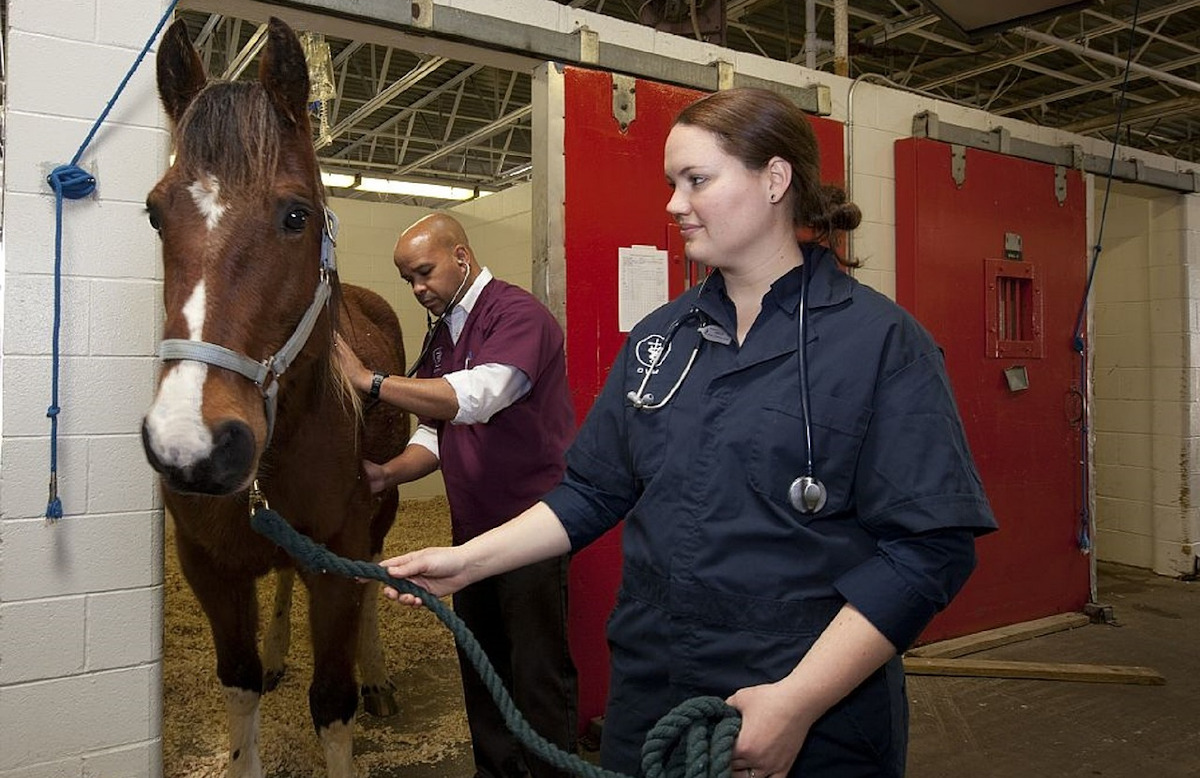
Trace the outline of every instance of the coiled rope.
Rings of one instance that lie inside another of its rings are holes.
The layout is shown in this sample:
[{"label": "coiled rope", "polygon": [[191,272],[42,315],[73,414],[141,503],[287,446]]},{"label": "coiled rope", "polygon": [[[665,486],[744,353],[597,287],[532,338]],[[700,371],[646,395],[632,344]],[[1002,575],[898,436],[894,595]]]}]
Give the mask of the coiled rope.
[{"label": "coiled rope", "polygon": [[95,177],[78,166],[78,162],[98,131],[174,10],[179,0],[172,0],[147,41],[69,163],[55,167],[46,179],[55,196],[54,310],[53,314],[51,401],[46,413],[51,422],[49,495],[45,518],[52,523],[63,516],[63,508],[58,494],[57,471],[57,447],[58,419],[61,409],[59,403],[61,304],[62,225],[64,198],[75,200],[90,196],[95,190],[97,182]]},{"label": "coiled rope", "polygon": [[[553,766],[585,778],[629,778],[623,774],[604,769],[560,749],[535,731],[518,710],[480,644],[459,617],[436,597],[412,582],[391,577],[383,567],[373,563],[345,559],[296,531],[276,511],[259,504],[252,510],[251,527],[287,551],[299,565],[310,571],[377,580],[403,593],[414,595],[450,629],[460,648],[475,668],[498,707],[506,724],[522,745]],[[642,752],[642,768],[646,778],[730,778],[733,744],[740,729],[740,713],[718,697],[697,697],[682,703],[663,717],[647,735]]]}]

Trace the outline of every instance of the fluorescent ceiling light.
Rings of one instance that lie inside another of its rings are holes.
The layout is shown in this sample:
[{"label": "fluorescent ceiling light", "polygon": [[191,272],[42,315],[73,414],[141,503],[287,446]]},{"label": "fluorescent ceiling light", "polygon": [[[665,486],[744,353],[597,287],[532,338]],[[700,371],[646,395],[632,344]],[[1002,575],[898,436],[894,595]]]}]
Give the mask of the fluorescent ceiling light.
[{"label": "fluorescent ceiling light", "polygon": [[357,177],[351,174],[326,172],[322,170],[320,174],[323,185],[332,188],[351,188],[356,184]]},{"label": "fluorescent ceiling light", "polygon": [[467,200],[476,196],[475,189],[382,178],[363,177],[356,189],[360,191],[412,196],[450,200]]}]

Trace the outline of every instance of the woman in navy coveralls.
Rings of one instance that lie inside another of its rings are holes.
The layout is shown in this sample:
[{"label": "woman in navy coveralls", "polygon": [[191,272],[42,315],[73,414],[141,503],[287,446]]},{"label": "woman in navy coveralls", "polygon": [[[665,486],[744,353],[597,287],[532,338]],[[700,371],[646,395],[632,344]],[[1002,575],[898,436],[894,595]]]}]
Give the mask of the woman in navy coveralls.
[{"label": "woman in navy coveralls", "polygon": [[[568,455],[568,471],[561,485],[515,520],[455,549],[428,549],[381,563],[396,577],[407,577],[440,596],[489,575],[584,546],[624,518],[622,587],[608,626],[612,675],[600,759],[606,768],[636,775],[643,738],[659,718],[680,702],[699,695],[722,696],[743,715],[732,764],[737,778],[903,776],[907,739],[907,708],[900,654],[961,588],[975,565],[974,538],[996,527],[966,443],[939,349],[922,327],[897,305],[843,272],[834,253],[815,243],[797,243],[798,226],[825,238],[858,225],[861,213],[838,191],[820,186],[816,140],[801,111],[769,91],[736,89],[710,95],[682,111],[665,144],[665,173],[674,192],[666,209],[680,225],[688,257],[714,269],[708,280],[643,319],[631,333]],[[813,514],[803,514],[789,503],[788,485],[807,468],[797,346],[802,274],[808,272],[806,341],[814,474],[828,487],[827,503]]]}]

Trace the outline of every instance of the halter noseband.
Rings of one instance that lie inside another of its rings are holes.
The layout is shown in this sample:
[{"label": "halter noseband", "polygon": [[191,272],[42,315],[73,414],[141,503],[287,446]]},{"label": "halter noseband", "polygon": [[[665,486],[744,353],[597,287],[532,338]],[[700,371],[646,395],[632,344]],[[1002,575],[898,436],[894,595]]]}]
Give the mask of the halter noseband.
[{"label": "halter noseband", "polygon": [[275,422],[279,379],[304,347],[324,306],[331,296],[331,274],[336,269],[335,254],[338,218],[327,206],[324,210],[320,264],[320,278],[311,303],[292,334],[278,351],[260,362],[220,345],[200,340],[180,339],[165,339],[160,342],[160,361],[186,360],[200,362],[233,371],[251,380],[258,386],[264,401],[268,430],[266,441],[270,443]]}]

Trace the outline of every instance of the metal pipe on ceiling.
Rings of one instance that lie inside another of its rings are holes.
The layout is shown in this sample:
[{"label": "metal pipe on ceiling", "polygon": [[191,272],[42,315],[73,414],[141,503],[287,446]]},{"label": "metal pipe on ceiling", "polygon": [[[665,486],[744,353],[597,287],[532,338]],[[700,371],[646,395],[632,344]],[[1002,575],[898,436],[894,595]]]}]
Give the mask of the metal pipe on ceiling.
[{"label": "metal pipe on ceiling", "polygon": [[[1016,27],[1013,32],[1030,40],[1064,49],[1079,55],[1124,68],[1128,62],[1123,58],[1093,49],[1025,27]],[[1200,82],[1182,78],[1161,70],[1130,61],[1128,65],[1130,70],[1191,91],[1200,92]]]}]

